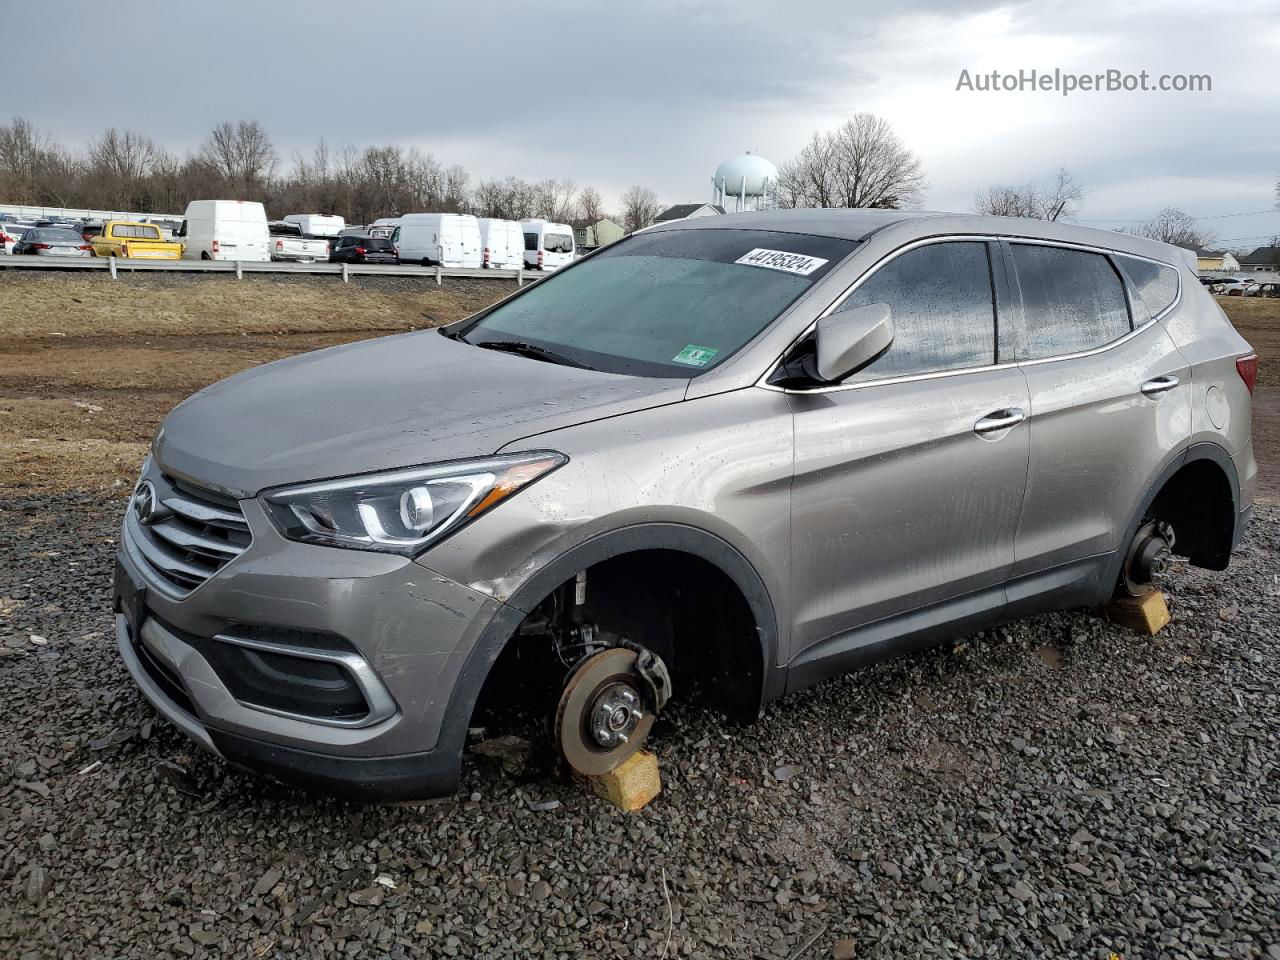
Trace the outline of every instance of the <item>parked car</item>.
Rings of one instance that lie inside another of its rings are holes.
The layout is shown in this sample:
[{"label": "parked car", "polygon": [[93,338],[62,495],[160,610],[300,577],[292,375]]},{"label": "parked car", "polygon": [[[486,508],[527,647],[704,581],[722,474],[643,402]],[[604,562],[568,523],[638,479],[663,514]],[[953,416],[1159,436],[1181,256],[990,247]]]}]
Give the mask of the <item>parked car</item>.
[{"label": "parked car", "polygon": [[520,221],[524,234],[525,266],[537,270],[552,271],[573,263],[575,247],[572,228],[565,224],[553,223],[540,219],[527,219]]},{"label": "parked car", "polygon": [[105,225],[103,221],[85,221],[80,227],[78,232],[85,240],[90,242],[102,233]]},{"label": "parked car", "polygon": [[1226,277],[1216,278],[1210,288],[1210,292],[1221,295],[1227,295],[1232,287],[1243,282],[1238,278]]},{"label": "parked car", "polygon": [[475,217],[470,215],[428,213],[424,214],[408,214],[401,217],[390,238],[402,263],[418,263],[429,266],[438,265],[454,268],[480,268],[482,260],[480,230]]},{"label": "parked car", "polygon": [[519,269],[524,264],[524,239],[522,225],[515,221],[490,218],[479,218],[477,222],[480,233],[482,249],[482,266],[497,269]]},{"label": "parked car", "polygon": [[348,235],[340,238],[338,244],[331,250],[330,257],[331,262],[364,263],[388,263],[393,264],[399,262],[391,239],[378,237]]},{"label": "parked car", "polygon": [[32,227],[24,232],[21,238],[12,249],[13,255],[33,255],[45,257],[92,257],[92,249],[77,232],[65,227]]},{"label": "parked car", "polygon": [[145,259],[177,260],[182,258],[183,248],[182,243],[164,240],[159,226],[148,223],[112,220],[105,223],[101,233],[88,242],[94,256]]},{"label": "parked car", "polygon": [[26,228],[20,227],[11,222],[0,222],[0,254],[10,254],[13,248],[18,242],[22,234]]},{"label": "parked car", "polygon": [[330,254],[330,244],[329,240],[304,237],[298,225],[290,222],[277,221],[268,223],[270,238],[270,258],[275,261],[290,261],[307,263],[328,261]]},{"label": "parked car", "polygon": [[391,217],[389,218],[379,218],[369,225],[366,232],[368,236],[383,238],[390,238],[401,221],[399,217]]},{"label": "parked car", "polygon": [[285,222],[296,224],[304,237],[330,239],[335,238],[342,233],[346,226],[343,217],[334,215],[306,214],[289,214],[283,218]]},{"label": "parked car", "polygon": [[189,203],[176,238],[184,244],[183,258],[209,260],[269,261],[267,218],[263,203],[234,200],[197,200]]},{"label": "parked car", "polygon": [[14,253],[14,248],[26,231],[35,225],[30,221],[9,221],[2,225],[5,238],[3,242],[6,252],[10,254]]},{"label": "parked car", "polygon": [[116,638],[125,665],[147,698],[193,740],[241,766],[371,801],[434,796],[456,789],[467,732],[493,708],[527,702],[549,719],[560,756],[584,775],[609,771],[638,749],[668,699],[697,692],[711,708],[751,721],[768,701],[854,667],[1015,618],[1150,591],[1173,553],[1207,569],[1223,570],[1249,519],[1257,483],[1249,416],[1258,359],[1188,268],[1185,251],[1145,239],[1058,223],[983,217],[886,210],[793,210],[678,220],[632,235],[471,317],[445,327],[339,346],[254,368],[195,394],[165,418],[126,511],[115,576]]},{"label": "parked car", "polygon": [[1228,296],[1239,296],[1244,297],[1256,295],[1260,287],[1260,283],[1252,280],[1244,280],[1239,283],[1226,288],[1225,293]]}]

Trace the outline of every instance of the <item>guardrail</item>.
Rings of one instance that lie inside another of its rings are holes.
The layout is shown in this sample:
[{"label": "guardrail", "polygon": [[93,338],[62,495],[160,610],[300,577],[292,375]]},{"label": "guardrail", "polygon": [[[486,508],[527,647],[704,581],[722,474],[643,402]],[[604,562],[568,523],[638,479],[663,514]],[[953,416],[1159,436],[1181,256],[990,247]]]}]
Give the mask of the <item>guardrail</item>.
[{"label": "guardrail", "polygon": [[395,264],[302,263],[274,261],[147,260],[135,258],[97,257],[64,259],[49,257],[0,255],[0,269],[60,269],[108,271],[113,280],[127,272],[163,272],[234,273],[238,280],[246,274],[267,274],[271,273],[337,275],[346,283],[352,276],[405,276],[433,279],[440,284],[444,278],[462,278],[515,280],[519,285],[541,279],[545,274],[535,271],[474,268],[425,267],[420,265]]}]

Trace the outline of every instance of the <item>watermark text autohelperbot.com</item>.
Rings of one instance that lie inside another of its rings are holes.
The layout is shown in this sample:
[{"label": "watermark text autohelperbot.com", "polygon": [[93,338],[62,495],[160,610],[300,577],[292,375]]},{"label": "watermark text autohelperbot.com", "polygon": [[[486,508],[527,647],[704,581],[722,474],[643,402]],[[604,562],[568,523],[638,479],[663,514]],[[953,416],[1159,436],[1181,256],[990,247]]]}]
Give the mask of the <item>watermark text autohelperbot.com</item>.
[{"label": "watermark text autohelperbot.com", "polygon": [[1078,92],[1114,93],[1119,92],[1212,92],[1212,77],[1207,74],[1154,74],[1145,70],[1134,72],[1112,69],[1091,73],[1075,73],[1056,68],[1050,71],[1031,68],[1004,72],[995,70],[978,72],[962,69],[955,88],[957,92],[1053,92],[1065,96]]}]

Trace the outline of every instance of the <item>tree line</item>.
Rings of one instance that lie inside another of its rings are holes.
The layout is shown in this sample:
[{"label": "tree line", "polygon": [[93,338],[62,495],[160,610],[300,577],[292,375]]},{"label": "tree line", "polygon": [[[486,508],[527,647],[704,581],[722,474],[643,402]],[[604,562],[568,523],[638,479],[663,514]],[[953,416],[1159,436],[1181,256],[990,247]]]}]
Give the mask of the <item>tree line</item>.
[{"label": "tree line", "polygon": [[[180,158],[138,132],[110,128],[79,151],[70,150],[21,117],[0,128],[0,200],[33,205],[178,213],[193,199],[221,197],[263,201],[272,211],[334,213],[355,224],[412,211],[462,212],[514,220],[537,216],[581,226],[610,216],[630,232],[648,225],[663,207],[655,191],[635,184],[620,197],[620,209],[610,215],[599,191],[567,179],[530,180],[515,176],[472,182],[462,165],[445,165],[430,153],[394,145],[332,148],[322,139],[309,156],[295,155],[285,167],[266,129],[257,120],[218,123],[198,149]],[[781,165],[772,203],[783,208],[816,207],[911,208],[921,205],[927,184],[922,162],[882,117],[860,112],[833,130],[816,131],[795,156]],[[1055,221],[1075,218],[1086,192],[1064,165],[1044,183],[993,184],[974,195],[974,212]],[[1186,247],[1208,248],[1215,237],[1179,208],[1169,207],[1150,220],[1124,230]],[[1276,204],[1280,209],[1280,180],[1276,183]]]},{"label": "tree line", "polygon": [[[0,201],[26,205],[180,213],[192,199],[226,198],[261,201],[273,212],[316,212],[342,215],[347,222],[362,224],[412,211],[459,212],[509,219],[544,217],[553,221],[589,224],[609,216],[599,190],[564,179],[529,180],[513,176],[473,183],[462,165],[446,165],[429,153],[394,145],[332,148],[322,140],[308,156],[298,155],[285,167],[265,127],[255,119],[218,123],[197,150],[180,157],[139,132],[109,128],[79,151],[69,149],[25,119],[17,118],[0,129]],[[656,193],[638,184],[625,192],[617,219],[629,232],[647,225],[661,208]]]}]

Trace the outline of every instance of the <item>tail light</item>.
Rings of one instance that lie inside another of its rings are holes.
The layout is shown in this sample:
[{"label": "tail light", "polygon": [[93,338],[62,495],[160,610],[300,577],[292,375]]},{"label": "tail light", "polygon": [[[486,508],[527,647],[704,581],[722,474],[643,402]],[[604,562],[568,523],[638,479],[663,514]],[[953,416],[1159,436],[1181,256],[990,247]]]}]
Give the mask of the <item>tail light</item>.
[{"label": "tail light", "polygon": [[52,249],[51,245],[46,243],[41,243],[37,242],[30,245],[32,249],[41,250],[47,250]]},{"label": "tail light", "polygon": [[543,266],[544,262],[544,253],[542,250],[538,250],[537,255],[537,263],[539,267]]},{"label": "tail light", "polygon": [[1258,358],[1256,354],[1251,354],[1247,356],[1238,358],[1236,362],[1237,371],[1249,392],[1252,396],[1256,384],[1257,374]]},{"label": "tail light", "polygon": [[211,243],[211,253],[215,255],[219,253],[219,241],[215,239]]},{"label": "tail light", "polygon": [[366,252],[366,248],[362,246],[357,246],[353,252],[357,255],[364,255]]},{"label": "tail light", "polygon": [[277,239],[275,246],[276,250],[283,250],[284,246],[283,241]]},{"label": "tail light", "polygon": [[483,263],[490,263],[490,250],[487,246],[483,250]]},{"label": "tail light", "polygon": [[81,245],[77,248],[82,251],[89,251],[93,249],[90,245],[84,244],[86,245]]}]

